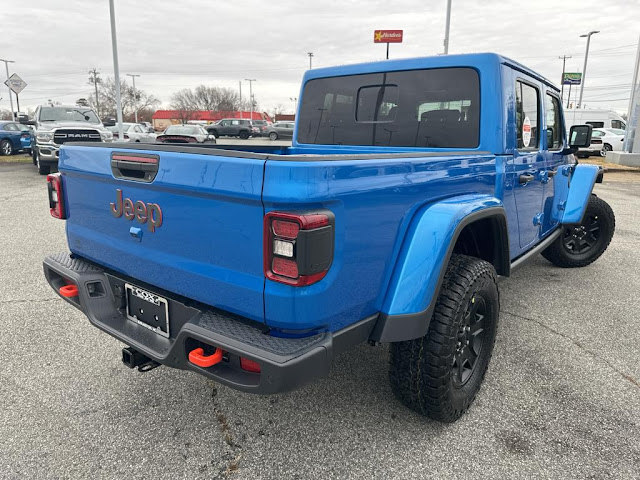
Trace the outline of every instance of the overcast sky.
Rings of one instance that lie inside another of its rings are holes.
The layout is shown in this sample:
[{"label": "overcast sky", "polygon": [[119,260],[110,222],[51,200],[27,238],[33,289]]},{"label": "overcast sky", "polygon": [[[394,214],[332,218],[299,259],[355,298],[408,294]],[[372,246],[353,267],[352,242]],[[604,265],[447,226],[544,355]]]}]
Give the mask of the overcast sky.
[{"label": "overcast sky", "polygon": [[[313,67],[384,60],[385,44],[373,44],[374,29],[404,29],[404,43],[390,45],[390,58],[437,55],[443,48],[446,0],[408,1],[359,1],[351,0],[310,2],[284,0],[228,2],[197,0],[115,0],[120,74],[135,73],[137,86],[158,97],[168,108],[173,91],[202,84],[238,88],[239,79],[255,78],[254,93],[262,109],[270,111],[279,103],[292,112],[303,73],[309,67],[308,51],[314,52]],[[565,69],[570,72],[582,71],[586,41],[578,36],[593,29],[602,32],[592,37],[583,103],[589,108],[612,108],[626,113],[640,27],[640,0],[539,0],[530,2],[497,0],[453,0],[449,53],[494,51],[518,60],[559,84],[562,67],[561,55],[570,55]],[[17,73],[29,84],[20,97],[22,111],[51,99],[69,104],[89,95],[88,70],[96,66],[104,77],[113,75],[108,0],[31,0],[23,2],[5,0],[0,11],[0,58],[15,60],[9,71]],[[0,109],[9,109],[7,89],[1,87]],[[243,81],[243,96],[248,93],[248,84]]]}]

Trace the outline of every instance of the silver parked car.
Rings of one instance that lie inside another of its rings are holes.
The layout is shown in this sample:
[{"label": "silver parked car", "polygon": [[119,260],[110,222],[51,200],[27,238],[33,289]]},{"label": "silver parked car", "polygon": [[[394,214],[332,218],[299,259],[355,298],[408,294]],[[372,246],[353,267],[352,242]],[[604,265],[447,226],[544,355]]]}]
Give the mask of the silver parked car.
[{"label": "silver parked car", "polygon": [[293,136],[294,122],[279,121],[281,122],[276,122],[266,128],[264,135],[269,137],[272,140],[276,140],[282,138],[292,138]]},{"label": "silver parked car", "polygon": [[123,139],[119,140],[118,125],[107,127],[113,134],[114,141],[116,141],[146,143],[155,143],[157,134],[149,132],[147,128],[142,124],[130,123],[123,123]]}]

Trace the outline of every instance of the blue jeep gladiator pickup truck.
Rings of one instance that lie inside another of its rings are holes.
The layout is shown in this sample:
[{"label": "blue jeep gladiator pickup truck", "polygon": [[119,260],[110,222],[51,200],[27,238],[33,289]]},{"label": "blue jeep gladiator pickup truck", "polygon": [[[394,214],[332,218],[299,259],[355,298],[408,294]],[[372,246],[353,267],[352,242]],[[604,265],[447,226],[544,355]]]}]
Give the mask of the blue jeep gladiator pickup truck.
[{"label": "blue jeep gladiator pickup truck", "polygon": [[590,126],[573,126],[567,141],[559,91],[549,81],[512,60],[493,54],[469,54],[386,61],[312,70],[304,75],[292,146],[148,145],[81,143],[62,145],[58,173],[47,177],[51,215],[64,220],[70,252],[45,258],[43,271],[52,288],[86,315],[92,324],[128,345],[122,352],[125,365],[144,371],[160,364],[193,371],[240,390],[264,394],[288,390],[328,373],[333,356],[361,342],[390,343],[390,380],[394,393],[406,406],[440,421],[454,421],[469,407],[480,387],[492,353],[499,314],[498,275],[508,277],[512,269],[538,253],[560,267],[583,267],[600,257],[615,232],[613,211],[591,191],[601,174],[596,166],[576,164],[572,152],[590,143]]}]

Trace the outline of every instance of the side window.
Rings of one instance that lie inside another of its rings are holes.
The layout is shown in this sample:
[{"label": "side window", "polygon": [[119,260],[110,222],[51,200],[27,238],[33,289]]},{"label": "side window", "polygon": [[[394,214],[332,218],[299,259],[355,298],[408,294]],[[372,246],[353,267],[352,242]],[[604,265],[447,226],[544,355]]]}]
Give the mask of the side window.
[{"label": "side window", "polygon": [[611,128],[618,129],[622,129],[622,130],[626,129],[626,125],[623,121],[619,120],[611,120]]},{"label": "side window", "polygon": [[8,131],[19,131],[19,130],[16,125],[12,123],[7,123],[9,124],[6,124],[4,129]]},{"label": "side window", "polygon": [[591,125],[595,128],[603,128],[604,126],[604,122],[596,121],[587,121],[586,124],[590,124]]},{"label": "side window", "polygon": [[559,150],[562,146],[562,135],[563,129],[560,112],[560,106],[559,99],[556,97],[547,93],[545,97],[546,124],[547,126],[547,150]]},{"label": "side window", "polygon": [[539,146],[539,94],[538,89],[522,82],[518,81],[516,84],[516,114],[517,148],[523,150],[536,150]]}]

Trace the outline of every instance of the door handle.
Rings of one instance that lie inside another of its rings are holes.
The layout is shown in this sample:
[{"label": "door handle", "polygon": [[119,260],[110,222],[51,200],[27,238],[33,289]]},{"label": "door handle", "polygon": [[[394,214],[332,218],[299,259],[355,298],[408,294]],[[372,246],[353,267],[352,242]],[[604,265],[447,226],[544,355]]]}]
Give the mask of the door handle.
[{"label": "door handle", "polygon": [[519,177],[519,183],[522,184],[526,184],[534,180],[534,175],[530,174],[526,173],[528,174],[521,174]]}]

